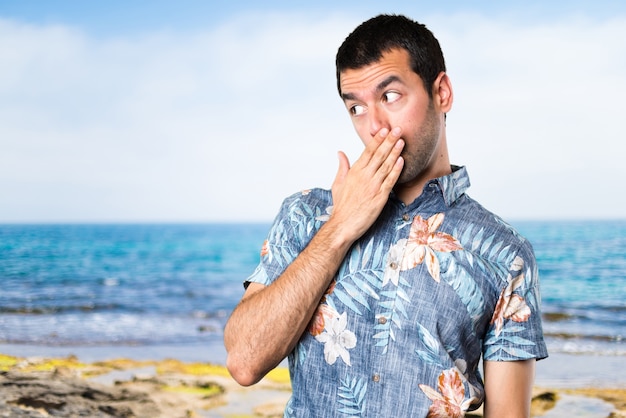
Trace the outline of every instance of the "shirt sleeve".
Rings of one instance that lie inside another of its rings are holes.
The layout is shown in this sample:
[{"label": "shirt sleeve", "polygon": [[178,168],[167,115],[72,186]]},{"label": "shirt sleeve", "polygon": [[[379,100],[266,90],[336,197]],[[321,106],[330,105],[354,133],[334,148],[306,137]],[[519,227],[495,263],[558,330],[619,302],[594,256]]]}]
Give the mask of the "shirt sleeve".
[{"label": "shirt sleeve", "polygon": [[315,189],[297,193],[285,199],[271,227],[261,250],[261,261],[252,274],[244,283],[244,287],[252,282],[267,285],[273,283],[296,258],[312,238],[326,218],[326,213],[330,192],[320,189]]},{"label": "shirt sleeve", "polygon": [[483,352],[484,360],[493,361],[514,361],[534,358],[541,359],[548,356],[547,350],[543,336],[542,324],[541,320],[539,282],[538,271],[534,255],[529,243],[519,252],[509,268],[509,273],[496,305],[483,346]]}]

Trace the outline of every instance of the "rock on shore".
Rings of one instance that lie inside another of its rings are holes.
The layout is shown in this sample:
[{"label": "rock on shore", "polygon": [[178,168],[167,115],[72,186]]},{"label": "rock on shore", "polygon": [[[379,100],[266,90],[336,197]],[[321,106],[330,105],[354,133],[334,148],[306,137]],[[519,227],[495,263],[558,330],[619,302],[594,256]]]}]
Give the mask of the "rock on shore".
[{"label": "rock on shore", "polygon": [[[122,359],[84,364],[72,356],[64,359],[18,358],[0,354],[0,418],[78,417],[105,418],[117,417],[128,418],[183,418],[212,416],[212,410],[222,417],[221,411],[233,412],[236,416],[253,416],[268,417],[281,416],[290,388],[286,371],[277,370],[253,388],[244,388],[236,384],[229,376],[224,367],[202,363],[184,363],[177,360],[147,361],[137,361]],[[238,404],[237,410],[231,410],[230,402]]]},{"label": "rock on shore", "polygon": [[[121,359],[84,365],[73,356],[64,359],[18,358],[0,355],[0,418],[78,417],[105,418],[178,418],[235,416],[242,417],[282,417],[284,406],[291,392],[286,369],[277,369],[257,385],[247,388],[237,385],[229,376],[224,367],[201,363],[184,363],[176,360],[150,361],[137,361]],[[611,389],[595,388],[555,390],[535,388],[531,416],[539,417],[549,412],[549,416],[571,416],[572,410],[595,408],[597,413],[583,416],[621,418],[626,416],[626,388]],[[466,415],[473,417],[482,417],[481,410]]]},{"label": "rock on shore", "polygon": [[28,372],[8,371],[0,373],[0,417],[38,418],[52,415],[65,417],[80,416],[99,418],[144,416],[145,417],[155,417],[161,415],[158,406],[146,393],[113,386],[109,387],[93,383],[86,380],[56,372]]}]

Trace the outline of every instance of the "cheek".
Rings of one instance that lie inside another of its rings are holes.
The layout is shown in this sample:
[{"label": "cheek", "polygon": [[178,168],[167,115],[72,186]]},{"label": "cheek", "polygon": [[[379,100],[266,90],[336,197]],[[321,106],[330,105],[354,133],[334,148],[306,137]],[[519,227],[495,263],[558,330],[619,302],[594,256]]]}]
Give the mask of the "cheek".
[{"label": "cheek", "polygon": [[421,103],[416,101],[407,106],[404,113],[400,117],[399,123],[403,123],[405,127],[409,128],[412,127],[421,126],[428,117],[428,107],[426,107]]},{"label": "cheek", "polygon": [[402,120],[398,122],[403,128],[410,129],[414,129],[422,124],[424,119],[422,115],[415,110],[411,112],[408,112]]},{"label": "cheek", "polygon": [[389,115],[388,120],[388,124],[391,129],[395,127],[399,127],[402,129],[403,135],[410,130],[415,126],[416,118],[409,112],[405,112],[401,113],[394,113]]},{"label": "cheek", "polygon": [[355,130],[355,131],[365,146],[372,140],[372,138],[368,130],[363,123],[355,123],[353,120],[353,126]]}]

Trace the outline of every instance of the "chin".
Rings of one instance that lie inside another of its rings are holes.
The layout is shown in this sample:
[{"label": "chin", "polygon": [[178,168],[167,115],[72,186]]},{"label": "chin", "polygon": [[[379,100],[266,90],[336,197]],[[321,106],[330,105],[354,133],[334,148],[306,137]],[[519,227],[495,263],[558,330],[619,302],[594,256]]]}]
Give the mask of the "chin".
[{"label": "chin", "polygon": [[423,172],[423,170],[418,171],[420,172],[415,172],[414,170],[408,171],[404,168],[403,168],[397,181],[396,184],[404,184],[409,183],[413,181],[420,176]]}]

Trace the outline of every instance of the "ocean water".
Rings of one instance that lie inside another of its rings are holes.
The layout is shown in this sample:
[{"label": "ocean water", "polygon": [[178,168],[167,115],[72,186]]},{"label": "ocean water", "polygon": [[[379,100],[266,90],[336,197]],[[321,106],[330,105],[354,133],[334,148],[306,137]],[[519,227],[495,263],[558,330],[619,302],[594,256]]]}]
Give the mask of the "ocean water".
[{"label": "ocean water", "polygon": [[212,342],[219,338],[227,316],[243,293],[242,281],[259,261],[259,250],[268,225],[8,225],[0,226],[0,344],[67,346],[127,345],[140,346],[171,344],[181,346],[188,344]]},{"label": "ocean water", "polygon": [[[0,347],[138,347],[148,352],[153,346],[170,346],[181,350],[220,345],[223,327],[229,314],[243,293],[242,281],[253,271],[259,259],[259,252],[269,224],[175,224],[171,225],[0,225]],[[587,354],[626,356],[626,221],[562,222],[513,222],[533,244],[539,264],[544,316],[544,329],[550,353]]]},{"label": "ocean water", "polygon": [[533,244],[538,262],[541,284],[544,332],[550,353],[626,355],[626,220],[621,221],[527,222],[514,224]]}]

